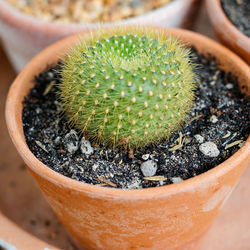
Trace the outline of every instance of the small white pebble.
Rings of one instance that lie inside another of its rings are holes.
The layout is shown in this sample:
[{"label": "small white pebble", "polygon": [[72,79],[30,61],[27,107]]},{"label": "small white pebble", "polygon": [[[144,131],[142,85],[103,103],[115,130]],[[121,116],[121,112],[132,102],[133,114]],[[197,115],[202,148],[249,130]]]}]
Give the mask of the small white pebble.
[{"label": "small white pebble", "polygon": [[175,183],[173,184],[181,182],[184,180],[180,177],[172,177],[171,179],[172,183]]},{"label": "small white pebble", "polygon": [[82,138],[80,144],[81,144],[80,147],[82,153],[86,155],[90,155],[93,154],[94,151],[92,145],[91,147],[91,143],[83,137]]},{"label": "small white pebble", "polygon": [[215,123],[219,120],[218,119],[217,116],[213,115],[210,117],[210,122]]},{"label": "small white pebble", "polygon": [[204,136],[203,138],[200,134],[196,134],[195,136],[194,134],[194,137],[198,143],[203,143],[204,141]]},{"label": "small white pebble", "polygon": [[142,154],[142,159],[146,161],[147,159],[148,161],[149,155],[150,154],[144,154],[143,156]]},{"label": "small white pebble", "polygon": [[211,142],[206,142],[204,143],[199,146],[199,150],[205,155],[209,157],[217,157],[220,153],[220,152],[217,147],[215,143]]},{"label": "small white pebble", "polygon": [[232,83],[228,83],[227,85],[226,83],[226,88],[229,89],[233,89],[234,85]]},{"label": "small white pebble", "polygon": [[100,166],[98,164],[94,164],[92,167],[93,171],[97,171],[95,170]]},{"label": "small white pebble", "polygon": [[200,106],[201,110],[202,109],[206,107],[205,103],[202,103]]},{"label": "small white pebble", "polygon": [[139,189],[140,187],[140,183],[135,181],[134,181],[128,185],[127,188],[130,189]]},{"label": "small white pebble", "polygon": [[143,176],[148,177],[154,176],[156,173],[157,169],[157,165],[154,161],[150,160],[147,161],[142,163],[140,167],[140,168],[142,172]]},{"label": "small white pebble", "polygon": [[59,136],[57,136],[54,141],[55,144],[58,145],[61,143],[61,137]]},{"label": "small white pebble", "polygon": [[73,153],[78,150],[79,146],[79,138],[76,131],[72,129],[71,129],[69,133],[67,133],[64,139],[64,142],[66,150],[70,153]]},{"label": "small white pebble", "polygon": [[43,112],[41,108],[37,107],[39,108],[36,108],[36,112],[37,114],[41,114]]},{"label": "small white pebble", "polygon": [[188,144],[192,141],[192,138],[190,137],[185,137],[183,140],[183,144],[187,145]]},{"label": "small white pebble", "polygon": [[32,128],[29,128],[29,132],[34,132],[35,131],[34,127],[30,127]]},{"label": "small white pebble", "polygon": [[51,72],[48,72],[49,79],[50,77],[52,79],[54,76],[55,75]]}]

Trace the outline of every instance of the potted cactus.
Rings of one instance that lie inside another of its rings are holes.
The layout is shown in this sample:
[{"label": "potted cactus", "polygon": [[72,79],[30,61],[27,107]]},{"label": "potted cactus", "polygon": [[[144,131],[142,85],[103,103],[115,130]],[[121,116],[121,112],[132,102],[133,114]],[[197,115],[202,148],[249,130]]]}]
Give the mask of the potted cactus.
[{"label": "potted cactus", "polygon": [[[220,106],[222,100],[234,96],[228,89],[232,89],[232,82],[229,87],[228,77],[237,86],[235,79],[229,77],[236,74],[243,93],[249,90],[244,86],[250,78],[248,67],[242,60],[225,48],[213,41],[195,33],[182,30],[171,30],[149,27],[120,27],[82,34],[80,41],[78,36],[69,37],[53,45],[38,55],[18,77],[10,90],[6,107],[6,116],[9,131],[14,143],[56,214],[79,245],[89,249],[129,249],[133,248],[176,249],[183,247],[191,249],[200,244],[202,237],[218,213],[223,202],[229,195],[249,161],[249,140],[243,144],[242,138],[246,138],[246,126],[238,121],[247,119],[244,105],[249,105],[247,99],[238,93],[239,100],[231,99],[229,107],[224,106],[224,112],[231,115],[230,106],[235,102],[238,109],[231,125],[232,129],[241,126],[243,135],[223,135],[216,142],[226,143],[227,147],[224,154],[211,142],[201,143],[202,135],[196,135],[196,142],[188,142],[189,129],[195,130],[194,123],[200,130],[204,125],[199,119],[193,106],[205,113],[204,102],[211,94],[210,87],[215,94],[220,89],[223,97],[217,100]],[[182,170],[188,161],[180,167],[171,166],[184,156],[186,160],[190,155],[184,152],[184,145],[192,151],[196,147],[206,164],[213,162],[219,165],[198,176],[200,170],[197,166],[197,176],[189,179],[193,170],[186,169],[190,175]],[[223,116],[214,106],[208,109],[213,116],[208,115],[211,136],[218,129],[212,126]],[[142,184],[131,183],[125,187],[123,181],[128,184],[129,174],[141,180]],[[197,93],[201,85],[207,85],[206,79],[211,79],[215,82]],[[168,151],[171,155],[169,161],[163,164],[162,156]],[[212,54],[219,60],[220,69],[212,59],[206,57]],[[181,173],[183,178],[171,177],[174,171]],[[201,67],[208,68],[202,74],[196,71]],[[196,49],[191,57],[190,44]],[[185,129],[178,133],[174,133],[178,128]],[[212,101],[220,97],[214,95]],[[194,118],[189,116],[194,111]],[[228,160],[224,159],[234,153]],[[242,115],[239,120],[237,113]],[[59,55],[62,61],[58,63]],[[143,153],[150,152],[149,156]],[[233,141],[238,136],[238,141]]]}]

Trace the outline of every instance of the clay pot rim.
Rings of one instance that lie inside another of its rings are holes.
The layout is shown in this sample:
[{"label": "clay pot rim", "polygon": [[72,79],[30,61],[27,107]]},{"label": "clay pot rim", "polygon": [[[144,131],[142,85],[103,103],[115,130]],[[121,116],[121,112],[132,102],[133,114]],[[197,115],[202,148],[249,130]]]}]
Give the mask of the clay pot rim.
[{"label": "clay pot rim", "polygon": [[[166,15],[166,11],[168,14],[168,18],[172,18],[182,12],[183,4],[186,0],[174,0],[174,1],[160,7],[152,10],[141,15],[120,20],[121,21],[105,22],[98,22],[92,23],[88,22],[76,23],[70,22],[72,23],[51,22],[47,22],[39,18],[24,13],[20,11],[14,7],[10,4],[4,1],[0,1],[0,17],[6,20],[6,22],[18,27],[24,27],[28,30],[34,30],[38,32],[54,33],[55,34],[65,33],[65,29],[66,27],[70,29],[71,33],[82,32],[84,28],[88,30],[112,25],[119,25],[133,23],[138,23],[148,18],[152,20],[155,18],[159,18],[162,14]],[[187,0],[191,2],[192,0]],[[188,6],[190,3],[187,4]]]},{"label": "clay pot rim", "polygon": [[[213,182],[231,170],[236,165],[243,161],[249,161],[250,149],[250,136],[241,148],[227,160],[204,173],[183,181],[179,183],[156,187],[140,189],[120,189],[116,188],[102,187],[77,181],[56,172],[48,167],[36,158],[30,150],[25,142],[20,111],[18,105],[22,107],[20,94],[24,85],[28,80],[30,86],[32,82],[27,75],[31,68],[39,67],[41,61],[49,59],[51,52],[55,50],[58,53],[63,48],[65,53],[66,47],[75,43],[79,38],[79,34],[67,37],[53,44],[41,52],[35,57],[30,62],[17,77],[10,88],[7,99],[5,112],[8,130],[12,140],[17,149],[25,162],[32,170],[51,182],[59,186],[70,187],[70,189],[84,192],[91,196],[100,197],[106,196],[112,199],[119,199],[121,198],[131,200],[135,199],[140,200],[163,196],[168,196],[180,192],[194,191]],[[228,49],[216,42],[204,36],[191,31],[180,29],[175,29],[159,28],[172,35],[177,37],[182,36],[189,40],[191,44],[197,42],[206,49],[208,44],[215,51],[222,51],[226,58],[229,58],[233,65],[238,67],[243,75],[250,79],[250,74],[248,65],[240,58]],[[80,34],[84,36],[87,32]],[[26,93],[21,96],[28,94]]]},{"label": "clay pot rim", "polygon": [[[223,23],[224,22],[228,28],[230,32],[230,33],[234,34],[235,37],[239,37],[239,39],[248,40],[250,41],[250,38],[247,36],[236,27],[227,16],[223,9],[221,4],[221,0],[206,0],[206,5],[209,6],[212,10],[214,15],[217,15],[220,20],[221,18]],[[212,19],[212,16],[211,17]]]}]

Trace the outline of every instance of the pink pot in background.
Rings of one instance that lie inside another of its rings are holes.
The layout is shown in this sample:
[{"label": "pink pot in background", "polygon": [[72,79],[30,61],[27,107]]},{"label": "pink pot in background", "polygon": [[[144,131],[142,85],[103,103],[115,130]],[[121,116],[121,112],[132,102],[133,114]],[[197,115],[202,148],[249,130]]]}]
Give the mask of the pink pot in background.
[{"label": "pink pot in background", "polygon": [[[66,36],[73,34],[100,27],[100,23],[72,23],[68,24],[51,22],[47,22],[22,13],[2,0],[0,3],[0,35],[6,52],[14,67],[17,72],[21,71],[31,58],[48,45]],[[111,22],[102,24],[102,26],[106,26],[128,24],[135,24],[152,25],[168,27],[175,27],[190,28],[198,15],[198,11],[200,6],[201,0],[174,0],[174,1],[160,8],[151,11],[146,14],[137,17],[129,18],[125,20],[117,22]]]}]

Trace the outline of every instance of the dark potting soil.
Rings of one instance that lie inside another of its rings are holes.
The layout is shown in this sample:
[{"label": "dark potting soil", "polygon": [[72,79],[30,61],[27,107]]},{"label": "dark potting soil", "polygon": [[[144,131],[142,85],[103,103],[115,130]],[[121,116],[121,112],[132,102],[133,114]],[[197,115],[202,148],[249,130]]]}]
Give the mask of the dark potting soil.
[{"label": "dark potting soil", "polygon": [[227,16],[234,25],[243,33],[247,36],[250,37],[250,0],[221,0],[222,6],[223,9]]},{"label": "dark potting soil", "polygon": [[[73,179],[88,183],[119,188],[142,188],[158,186],[179,182],[205,172],[226,160],[242,146],[248,135],[250,125],[249,112],[250,104],[249,99],[240,93],[236,78],[229,73],[219,70],[214,59],[199,55],[194,51],[194,61],[200,66],[196,70],[199,77],[197,85],[195,103],[190,113],[185,126],[173,134],[170,139],[134,152],[128,152],[122,149],[112,150],[93,143],[91,145],[87,139],[81,138],[81,134],[69,127],[67,119],[61,112],[60,101],[56,95],[57,89],[56,83],[60,84],[60,77],[56,72],[60,67],[60,62],[55,68],[50,68],[36,78],[34,87],[24,101],[23,116],[23,123],[26,140],[30,149],[38,159],[55,171]],[[154,177],[144,177],[146,172]],[[144,164],[144,176],[141,168]]]}]

